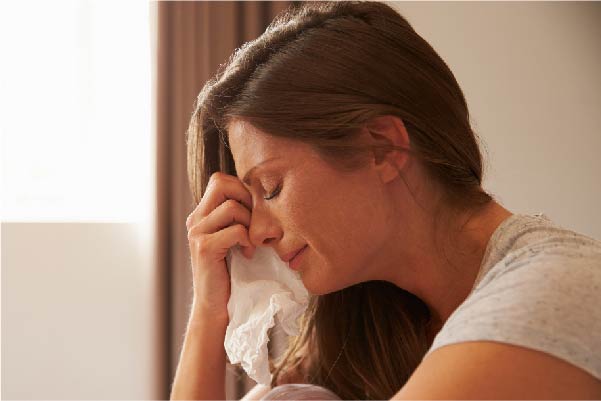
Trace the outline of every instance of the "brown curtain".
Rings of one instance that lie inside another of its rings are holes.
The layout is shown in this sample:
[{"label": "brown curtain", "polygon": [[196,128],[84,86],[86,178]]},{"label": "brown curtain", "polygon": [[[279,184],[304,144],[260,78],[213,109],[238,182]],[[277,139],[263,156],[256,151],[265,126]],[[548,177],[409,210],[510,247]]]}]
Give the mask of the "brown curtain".
[{"label": "brown curtain", "polygon": [[[164,1],[158,3],[157,38],[157,85],[156,89],[157,169],[157,228],[155,249],[158,277],[158,312],[162,316],[158,329],[161,334],[159,349],[162,368],[157,381],[158,391],[162,399],[168,399],[181,349],[192,298],[192,282],[189,251],[185,223],[187,217],[195,207],[187,184],[185,134],[193,108],[193,102],[204,84],[238,46],[261,35],[276,14],[297,1],[280,1],[275,2],[217,1],[189,2]],[[226,380],[226,399],[239,399],[255,384],[239,367],[228,365]]]}]

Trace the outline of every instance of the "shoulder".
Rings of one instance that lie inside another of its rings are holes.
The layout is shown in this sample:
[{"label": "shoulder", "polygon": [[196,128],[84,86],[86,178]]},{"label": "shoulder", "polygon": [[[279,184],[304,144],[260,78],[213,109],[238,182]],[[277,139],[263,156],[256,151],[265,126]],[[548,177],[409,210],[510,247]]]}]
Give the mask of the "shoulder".
[{"label": "shoulder", "polygon": [[[601,319],[601,309],[596,307],[601,301],[601,242],[586,242],[562,241],[551,238],[543,241],[534,242],[511,251],[492,267],[464,301],[451,315],[445,324],[448,328],[461,325],[473,319],[480,324],[492,324],[493,320],[504,316],[503,321],[516,320],[526,324],[538,317],[576,319],[587,321],[594,317]],[[544,321],[532,322],[544,327]]]},{"label": "shoulder", "polygon": [[543,214],[535,215],[514,214],[504,221],[493,234],[487,247],[487,253],[484,257],[483,264],[483,283],[489,281],[501,273],[519,268],[525,264],[548,258],[598,258],[601,254],[601,241],[557,224]]},{"label": "shoulder", "polygon": [[562,302],[601,301],[601,241],[562,228],[543,226],[546,234],[534,236],[523,235],[510,247],[486,273],[456,312],[460,314],[465,310],[480,306],[493,307],[495,303],[501,302],[504,306],[528,303],[522,306],[530,307],[550,305],[559,300]]},{"label": "shoulder", "polygon": [[563,360],[543,352],[510,344],[490,341],[476,341],[449,345],[440,348],[428,355],[416,369],[404,387],[392,398],[395,399],[579,399],[601,399],[601,381],[585,371]]},{"label": "shoulder", "polygon": [[555,256],[541,253],[522,264],[502,271],[485,284],[475,290],[450,316],[434,339],[428,353],[449,344],[471,341],[496,341],[545,352],[583,368],[601,379],[601,323],[601,256],[591,257],[574,256],[566,259],[565,255]]},{"label": "shoulder", "polygon": [[493,249],[492,264],[467,298],[448,318],[423,359],[406,384],[393,399],[437,398],[454,399],[490,399],[567,398],[572,399],[601,398],[601,307],[601,242],[591,238],[557,226],[552,227],[541,220],[516,218],[509,222],[517,227],[509,227]]},{"label": "shoulder", "polygon": [[[415,389],[422,375],[439,377],[447,364],[452,375],[445,376],[444,380],[476,380],[480,374],[488,378],[484,381],[493,387],[507,378],[518,387],[506,387],[517,394],[531,394],[521,388],[520,380],[536,382],[555,392],[553,383],[565,383],[569,379],[582,382],[583,388],[593,388],[601,382],[601,307],[601,248],[594,242],[575,240],[566,242],[549,239],[548,241],[530,242],[531,247],[522,247],[511,252],[489,271],[486,277],[451,315],[437,335],[416,372],[411,387]],[[580,398],[577,393],[570,393],[570,398]],[[547,386],[545,380],[553,382]]]}]

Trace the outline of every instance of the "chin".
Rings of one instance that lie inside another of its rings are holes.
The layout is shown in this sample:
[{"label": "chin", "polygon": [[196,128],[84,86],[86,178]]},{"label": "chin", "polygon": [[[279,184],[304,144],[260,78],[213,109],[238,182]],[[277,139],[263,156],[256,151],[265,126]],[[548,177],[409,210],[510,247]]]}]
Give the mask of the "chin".
[{"label": "chin", "polygon": [[315,285],[316,283],[311,279],[310,275],[307,275],[306,272],[301,271],[301,277],[303,284],[311,296],[320,295],[322,295],[328,292],[323,292],[324,289],[319,286],[320,285]]},{"label": "chin", "polygon": [[337,288],[335,288],[330,285],[320,277],[314,277],[310,274],[301,272],[301,278],[305,287],[310,295],[316,296],[320,295],[324,295],[340,290]]}]

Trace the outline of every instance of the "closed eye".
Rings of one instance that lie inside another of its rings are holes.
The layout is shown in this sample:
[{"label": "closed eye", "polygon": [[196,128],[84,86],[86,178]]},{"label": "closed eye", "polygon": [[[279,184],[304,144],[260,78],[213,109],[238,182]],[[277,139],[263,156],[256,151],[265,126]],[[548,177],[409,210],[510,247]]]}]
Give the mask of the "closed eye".
[{"label": "closed eye", "polygon": [[270,200],[274,198],[280,193],[281,189],[281,185],[277,185],[279,186],[266,198],[263,199],[268,200]]}]

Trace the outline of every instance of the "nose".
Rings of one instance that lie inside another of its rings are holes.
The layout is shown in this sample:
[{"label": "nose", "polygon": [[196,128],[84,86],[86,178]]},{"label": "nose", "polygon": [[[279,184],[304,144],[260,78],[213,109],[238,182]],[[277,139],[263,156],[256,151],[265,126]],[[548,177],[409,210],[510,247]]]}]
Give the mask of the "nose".
[{"label": "nose", "polygon": [[254,208],[251,215],[251,219],[249,229],[249,238],[251,242],[255,247],[262,246],[274,246],[282,234],[281,229],[274,218],[268,212],[262,211],[258,208]]}]

